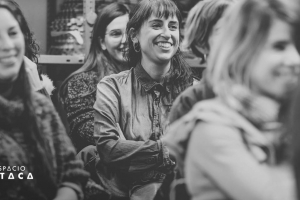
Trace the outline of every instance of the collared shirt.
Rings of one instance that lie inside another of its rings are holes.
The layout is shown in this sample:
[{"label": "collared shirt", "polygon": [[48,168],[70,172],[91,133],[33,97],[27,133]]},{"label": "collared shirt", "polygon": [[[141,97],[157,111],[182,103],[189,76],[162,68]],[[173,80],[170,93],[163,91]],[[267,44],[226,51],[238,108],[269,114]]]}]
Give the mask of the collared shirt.
[{"label": "collared shirt", "polygon": [[94,105],[95,113],[95,127],[94,133],[97,140],[97,147],[101,160],[108,165],[119,170],[126,172],[135,172],[154,168],[163,165],[165,156],[168,161],[168,155],[165,155],[163,145],[160,139],[167,131],[168,127],[168,115],[175,97],[171,93],[171,83],[157,83],[150,77],[139,63],[135,68],[103,78],[97,86],[97,90],[96,101]]}]

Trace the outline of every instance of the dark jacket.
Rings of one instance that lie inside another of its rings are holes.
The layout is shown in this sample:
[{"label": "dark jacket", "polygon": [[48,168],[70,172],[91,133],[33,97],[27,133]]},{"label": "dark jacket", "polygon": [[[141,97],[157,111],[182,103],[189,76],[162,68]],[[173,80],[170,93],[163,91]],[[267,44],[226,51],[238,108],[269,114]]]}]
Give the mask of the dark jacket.
[{"label": "dark jacket", "polygon": [[[57,191],[53,191],[52,194],[45,194],[41,188],[47,188],[48,183],[41,177],[36,175],[35,170],[42,166],[32,166],[33,159],[37,159],[37,154],[32,150],[34,145],[31,140],[28,140],[27,131],[26,133],[20,124],[24,121],[23,117],[24,109],[24,104],[20,97],[15,97],[9,101],[0,95],[0,159],[1,173],[4,173],[4,179],[0,180],[0,199],[18,199],[31,200],[50,199],[49,195],[55,196]],[[74,148],[56,111],[49,99],[43,95],[38,93],[32,93],[33,105],[37,120],[40,136],[46,140],[47,147],[45,151],[52,159],[50,163],[55,183],[57,187],[70,187],[76,191],[80,198],[83,194],[82,189],[88,178],[88,173],[83,170],[83,165],[81,161],[75,159],[76,152]],[[19,167],[24,166],[24,168],[11,171],[2,169],[3,167],[16,166]],[[7,180],[10,172],[14,175],[14,180]],[[17,177],[21,171],[23,174],[23,179],[21,180]],[[33,179],[27,179],[29,173],[32,173]],[[48,176],[47,173],[42,175]]]},{"label": "dark jacket", "polygon": [[184,115],[188,113],[196,103],[202,100],[210,99],[214,97],[215,97],[215,95],[211,88],[208,84],[204,77],[199,83],[192,86],[188,88],[179,95],[174,102],[170,112],[170,116],[169,117],[170,123],[172,123],[180,118]]}]

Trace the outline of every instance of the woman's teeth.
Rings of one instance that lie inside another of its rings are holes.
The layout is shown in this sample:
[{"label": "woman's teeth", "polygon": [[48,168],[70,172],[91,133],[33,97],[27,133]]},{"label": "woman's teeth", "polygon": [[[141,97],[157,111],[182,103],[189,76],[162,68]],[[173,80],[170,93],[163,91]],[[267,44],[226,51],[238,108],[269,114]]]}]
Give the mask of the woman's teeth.
[{"label": "woman's teeth", "polygon": [[171,44],[169,43],[164,42],[160,42],[156,44],[159,45],[157,46],[164,48],[170,48],[171,46]]}]

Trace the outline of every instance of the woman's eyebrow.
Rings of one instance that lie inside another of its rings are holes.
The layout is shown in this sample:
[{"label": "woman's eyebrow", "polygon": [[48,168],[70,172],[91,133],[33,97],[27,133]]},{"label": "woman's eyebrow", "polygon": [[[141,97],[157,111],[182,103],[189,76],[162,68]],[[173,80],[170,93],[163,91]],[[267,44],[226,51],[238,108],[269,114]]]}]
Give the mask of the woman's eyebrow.
[{"label": "woman's eyebrow", "polygon": [[179,24],[179,22],[177,21],[170,21],[169,23],[175,24]]},{"label": "woman's eyebrow", "polygon": [[154,20],[150,20],[149,23],[154,22],[162,22],[162,20],[160,19],[152,19]]},{"label": "woman's eyebrow", "polygon": [[10,31],[16,29],[17,29],[18,25],[13,25],[9,27],[8,30]]}]

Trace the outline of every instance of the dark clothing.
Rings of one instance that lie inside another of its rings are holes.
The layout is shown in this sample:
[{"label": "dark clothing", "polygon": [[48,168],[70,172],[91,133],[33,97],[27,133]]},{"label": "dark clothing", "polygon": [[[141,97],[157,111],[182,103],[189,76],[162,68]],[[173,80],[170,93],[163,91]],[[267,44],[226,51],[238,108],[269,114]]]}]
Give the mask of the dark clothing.
[{"label": "dark clothing", "polygon": [[66,113],[69,126],[70,130],[69,134],[75,147],[78,152],[85,147],[89,145],[95,145],[95,138],[93,137],[94,131],[94,115],[93,106],[96,99],[96,89],[97,85],[101,79],[105,76],[112,74],[118,73],[127,68],[119,65],[111,59],[109,59],[104,55],[99,55],[101,62],[101,66],[97,66],[101,72],[95,70],[83,72],[75,75],[68,81],[66,91],[67,89],[66,97],[64,100],[64,109]]},{"label": "dark clothing", "polygon": [[[179,119],[190,111],[191,111],[194,105],[200,101],[212,98],[216,97],[215,96],[215,95],[211,88],[208,84],[204,76],[200,82],[188,88],[179,95],[174,102],[170,112],[169,121],[170,119],[170,124],[174,123],[175,124],[174,122]],[[182,172],[178,171],[177,171],[175,179],[176,179],[172,184],[171,188],[169,183],[165,182],[162,187],[165,187],[170,189],[171,191],[171,198],[174,199],[186,199],[186,200],[190,199],[190,198],[186,190],[186,186],[183,178],[181,177],[183,176]],[[170,131],[170,137],[173,133],[174,135],[173,131]],[[172,151],[170,155],[175,156],[173,152]]]},{"label": "dark clothing", "polygon": [[[33,162],[38,163],[36,151],[33,150],[35,146],[29,138],[24,126],[29,127],[31,124],[22,124],[24,121],[24,112],[28,112],[25,108],[23,101],[20,97],[14,97],[10,101],[0,96],[0,159],[1,173],[5,174],[3,180],[0,180],[0,199],[17,199],[32,200],[51,199],[56,196],[56,191],[49,192],[48,182],[44,178],[51,175],[44,173],[42,177],[36,175],[37,169],[42,170],[41,166],[33,165]],[[42,147],[48,155],[52,159],[49,163],[52,170],[52,176],[57,187],[65,186],[74,189],[80,197],[82,194],[82,189],[88,178],[88,173],[83,170],[83,166],[81,161],[75,159],[76,152],[70,140],[65,131],[64,127],[59,118],[52,103],[47,97],[35,92],[32,94],[33,102],[33,106],[39,128],[39,136],[44,139],[46,145]],[[3,170],[4,166],[10,166],[25,167],[25,171]],[[14,180],[7,180],[10,172],[14,175]],[[23,178],[21,181],[18,177],[19,172],[23,172]],[[32,173],[33,179],[27,179],[28,173]],[[47,194],[44,192],[48,189]]]},{"label": "dark clothing", "polygon": [[89,145],[95,145],[95,141],[93,137],[94,125],[94,120],[93,105],[95,101],[96,91],[95,93],[96,86],[98,82],[97,72],[93,71],[85,72],[76,75],[69,80],[67,84],[67,96],[64,103],[64,107],[66,112],[68,122],[70,129],[69,135],[77,151],[79,151],[83,148]]},{"label": "dark clothing", "polygon": [[210,86],[208,86],[207,82],[204,77],[199,83],[188,88],[179,95],[174,102],[170,112],[169,120],[171,124],[172,123],[183,116],[189,112],[196,103],[202,100],[210,99],[214,97],[215,97],[215,95]]},{"label": "dark clothing", "polygon": [[176,96],[188,86],[182,85],[175,88],[170,82],[158,83],[151,78],[139,63],[136,67],[124,72],[106,77],[101,80],[97,87],[97,99],[94,106],[95,112],[95,137],[97,137],[97,149],[102,163],[107,170],[102,172],[107,182],[105,185],[110,185],[115,184],[114,188],[110,187],[105,188],[108,190],[117,189],[113,194],[130,195],[136,188],[149,183],[161,183],[164,179],[166,173],[169,173],[174,164],[170,157],[167,149],[160,139],[167,131],[169,122],[168,119],[170,109]]}]

